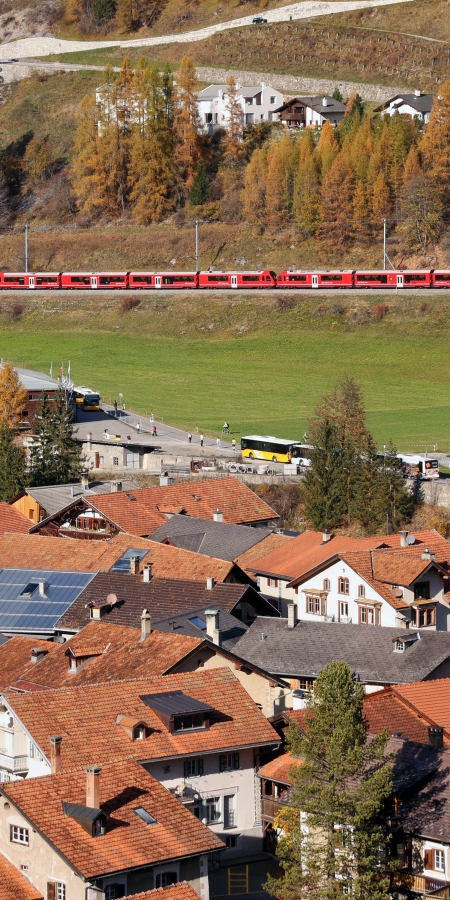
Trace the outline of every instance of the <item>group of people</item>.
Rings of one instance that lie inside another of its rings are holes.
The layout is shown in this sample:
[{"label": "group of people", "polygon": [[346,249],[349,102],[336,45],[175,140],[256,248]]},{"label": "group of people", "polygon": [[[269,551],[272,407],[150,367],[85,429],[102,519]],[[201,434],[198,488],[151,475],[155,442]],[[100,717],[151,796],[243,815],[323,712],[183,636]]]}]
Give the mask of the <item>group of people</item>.
[{"label": "group of people", "polygon": [[[229,425],[226,421],[222,429],[222,433],[230,434]],[[204,434],[200,432],[200,446],[203,447],[204,445]],[[220,437],[217,437],[216,442],[217,448],[220,449],[221,447],[221,441]],[[234,437],[231,442],[233,451],[236,449],[236,442]],[[188,431],[188,441],[190,445],[192,442],[192,433]],[[196,432],[198,435],[199,431],[198,426],[196,426]]]}]

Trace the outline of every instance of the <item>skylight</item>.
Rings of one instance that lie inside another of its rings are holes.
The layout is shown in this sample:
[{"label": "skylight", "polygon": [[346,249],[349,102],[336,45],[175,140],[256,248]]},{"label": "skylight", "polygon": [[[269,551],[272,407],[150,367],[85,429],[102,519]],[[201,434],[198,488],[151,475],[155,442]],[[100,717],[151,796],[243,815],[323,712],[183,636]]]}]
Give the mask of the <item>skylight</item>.
[{"label": "skylight", "polygon": [[133,808],[133,812],[147,825],[157,824],[157,820],[142,807],[136,807],[138,808]]},{"label": "skylight", "polygon": [[39,586],[39,582],[29,582],[24,588],[20,594],[19,596],[24,597],[29,597],[37,590]]},{"label": "skylight", "polygon": [[206,624],[202,619],[197,616],[193,616],[195,617],[189,619],[190,622],[195,626],[201,630],[205,630],[206,628]]},{"label": "skylight", "polygon": [[127,498],[131,501],[135,501],[136,499],[136,497],[130,493],[126,493]]}]

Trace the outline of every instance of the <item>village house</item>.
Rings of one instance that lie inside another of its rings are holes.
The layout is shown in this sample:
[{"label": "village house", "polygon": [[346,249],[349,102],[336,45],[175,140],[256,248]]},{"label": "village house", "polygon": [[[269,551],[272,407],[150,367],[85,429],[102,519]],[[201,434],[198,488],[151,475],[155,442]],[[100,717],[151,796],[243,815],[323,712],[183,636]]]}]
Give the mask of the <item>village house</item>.
[{"label": "village house", "polygon": [[387,116],[391,117],[396,113],[411,119],[417,118],[422,124],[428,124],[434,101],[435,98],[433,94],[422,94],[420,90],[415,90],[414,94],[402,94],[396,95],[379,106],[375,108],[374,112],[378,112],[382,117]]},{"label": "village house", "polygon": [[[283,101],[283,93],[263,82],[259,85],[251,86],[236,84],[236,91],[237,99],[242,111],[242,121],[245,126],[255,125],[262,121],[271,121],[275,118],[274,113]],[[199,92],[197,103],[199,116],[202,127],[206,133],[211,134],[221,128],[226,129],[229,121],[228,96],[228,84],[212,84]]]},{"label": "village house", "polygon": [[83,769],[78,766],[70,772],[62,772],[55,765],[55,773],[43,777],[3,784],[0,790],[0,839],[4,856],[47,898],[54,900],[109,900],[148,889],[161,887],[186,880],[202,900],[209,900],[208,855],[224,849],[223,842],[208,828],[192,815],[144,769],[131,759],[98,765],[90,763]]},{"label": "village house", "polygon": [[21,775],[29,780],[59,769],[68,773],[75,768],[89,764],[94,754],[99,765],[120,759],[134,759],[185,805],[225,843],[230,857],[258,854],[262,848],[260,797],[255,778],[260,756],[279,745],[279,736],[227,666],[211,670],[126,681],[67,688],[3,694],[0,710],[0,730],[10,742],[10,755],[23,755]]},{"label": "village house", "polygon": [[328,96],[322,97],[298,97],[289,99],[276,109],[274,118],[289,128],[298,128],[307,127],[320,128],[328,120],[333,126],[337,126],[344,116],[346,111],[345,104]]},{"label": "village house", "polygon": [[11,507],[24,515],[29,521],[29,528],[43,519],[55,514],[66,507],[75,499],[86,496],[91,496],[103,493],[114,493],[119,489],[125,491],[133,491],[135,485],[130,481],[123,481],[119,482],[111,481],[102,482],[98,481],[89,482],[88,476],[84,474],[78,483],[40,487],[26,487],[8,502]]}]

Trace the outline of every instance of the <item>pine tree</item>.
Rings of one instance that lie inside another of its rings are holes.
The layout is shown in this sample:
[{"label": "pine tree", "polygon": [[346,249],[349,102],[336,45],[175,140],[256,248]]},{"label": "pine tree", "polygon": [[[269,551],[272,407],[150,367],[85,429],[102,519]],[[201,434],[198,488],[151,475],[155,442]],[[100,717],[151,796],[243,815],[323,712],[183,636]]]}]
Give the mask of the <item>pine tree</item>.
[{"label": "pine tree", "polygon": [[[390,900],[390,875],[396,866],[389,859],[389,836],[382,817],[384,805],[392,793],[392,759],[386,754],[387,730],[368,741],[368,730],[363,713],[364,689],[345,663],[336,661],[325,667],[317,678],[305,718],[306,736],[302,736],[296,725],[291,726],[288,736],[288,747],[304,764],[291,769],[294,792],[288,807],[276,817],[275,826],[281,833],[277,848],[277,856],[282,874],[269,878],[265,888],[273,895],[283,900],[339,900],[345,889],[356,900]],[[384,845],[387,853],[379,853]]]},{"label": "pine tree", "polygon": [[6,421],[0,422],[0,501],[4,502],[10,499],[20,492],[27,483],[26,466],[25,454],[22,448],[17,446],[14,442],[14,433]]},{"label": "pine tree", "polygon": [[32,484],[37,485],[62,484],[79,479],[83,468],[82,447],[73,437],[72,420],[72,414],[67,405],[64,391],[60,389],[56,394],[52,404],[50,404],[46,394],[42,394],[33,422],[33,441],[30,447],[30,465]]},{"label": "pine tree", "polygon": [[302,487],[305,515],[314,530],[321,530],[340,526],[347,512],[349,499],[347,492],[346,466],[339,433],[337,426],[332,424],[329,419],[325,418],[313,429],[313,437],[315,448],[311,454],[311,465],[307,470]]},{"label": "pine tree", "polygon": [[174,115],[175,159],[179,171],[180,187],[180,196],[186,198],[191,192],[193,177],[198,161],[200,144],[199,137],[200,126],[197,103],[199,85],[194,66],[189,57],[183,57],[177,75],[177,81],[175,94]]},{"label": "pine tree", "polygon": [[190,196],[190,204],[194,206],[206,203],[209,197],[210,189],[209,179],[203,162],[201,159],[197,165],[196,171],[194,176],[192,188]]},{"label": "pine tree", "polygon": [[23,411],[26,406],[28,398],[28,392],[20,383],[18,374],[10,362],[4,362],[0,369],[0,423],[6,422],[12,430],[17,428],[20,423]]},{"label": "pine tree", "polygon": [[325,246],[332,250],[336,250],[349,241],[352,233],[353,175],[350,167],[340,154],[333,163],[322,184],[320,204],[320,214],[321,222],[318,234]]},{"label": "pine tree", "polygon": [[224,151],[223,156],[225,165],[233,166],[237,166],[242,160],[244,149],[242,140],[244,131],[244,119],[241,104],[238,97],[238,93],[236,83],[234,78],[231,74],[227,81],[227,101],[225,105],[226,117],[226,133],[224,141]]}]

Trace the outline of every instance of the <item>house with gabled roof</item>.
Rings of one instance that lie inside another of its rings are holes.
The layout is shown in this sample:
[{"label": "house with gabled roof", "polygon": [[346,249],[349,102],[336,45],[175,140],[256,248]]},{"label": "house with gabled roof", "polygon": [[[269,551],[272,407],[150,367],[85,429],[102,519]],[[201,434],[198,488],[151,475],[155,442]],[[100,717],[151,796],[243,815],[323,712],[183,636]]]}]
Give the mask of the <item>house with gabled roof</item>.
[{"label": "house with gabled roof", "polygon": [[224,849],[224,843],[208,828],[187,810],[147,772],[131,758],[100,765],[93,764],[39,778],[1,785],[0,834],[3,853],[17,870],[26,872],[31,884],[44,896],[53,900],[103,900],[187,881],[202,900],[209,900],[208,855]]},{"label": "house with gabled roof", "polygon": [[0,730],[11,736],[13,754],[23,753],[29,774],[36,777],[58,769],[65,771],[86,764],[94,757],[100,765],[113,760],[134,759],[206,824],[227,844],[230,858],[241,855],[252,855],[263,849],[259,794],[255,789],[255,767],[260,755],[278,747],[279,736],[229,668],[222,667],[211,670],[200,669],[194,673],[167,675],[161,678],[147,678],[38,692],[3,694],[0,709]]},{"label": "house with gabled roof", "polygon": [[428,124],[432,109],[435,96],[432,94],[422,94],[420,90],[415,90],[413,94],[406,93],[398,94],[386,101],[381,105],[375,108],[374,112],[378,112],[383,116],[392,116],[396,113],[411,119],[416,118],[424,124]]},{"label": "house with gabled roof", "polygon": [[64,508],[74,500],[87,495],[89,496],[104,493],[116,493],[119,488],[124,491],[132,491],[135,486],[131,481],[89,481],[88,476],[84,474],[79,482],[62,485],[48,485],[40,487],[28,487],[23,489],[16,495],[8,501],[8,505],[25,516],[29,523],[29,527]]},{"label": "house with gabled roof", "polygon": [[44,895],[41,890],[37,889],[29,880],[25,870],[21,870],[12,864],[3,853],[0,853],[0,896],[1,900],[45,900]]}]

